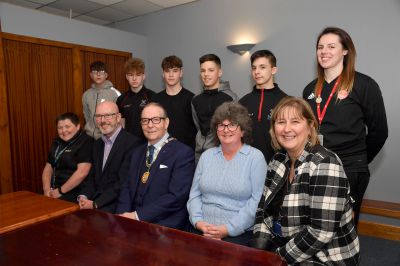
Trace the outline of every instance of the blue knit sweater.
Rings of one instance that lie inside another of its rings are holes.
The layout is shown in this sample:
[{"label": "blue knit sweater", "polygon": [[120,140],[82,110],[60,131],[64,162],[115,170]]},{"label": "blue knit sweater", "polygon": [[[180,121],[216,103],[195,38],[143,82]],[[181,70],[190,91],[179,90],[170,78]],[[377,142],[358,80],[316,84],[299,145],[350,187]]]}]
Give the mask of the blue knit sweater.
[{"label": "blue knit sweater", "polygon": [[267,165],[263,155],[260,151],[250,146],[245,144],[231,160],[227,161],[224,157],[220,146],[208,149],[201,156],[197,166],[187,205],[190,220],[194,227],[198,221],[204,221],[216,225],[226,225],[229,236],[237,236],[252,228],[254,224],[256,209],[262,194],[267,169]]}]

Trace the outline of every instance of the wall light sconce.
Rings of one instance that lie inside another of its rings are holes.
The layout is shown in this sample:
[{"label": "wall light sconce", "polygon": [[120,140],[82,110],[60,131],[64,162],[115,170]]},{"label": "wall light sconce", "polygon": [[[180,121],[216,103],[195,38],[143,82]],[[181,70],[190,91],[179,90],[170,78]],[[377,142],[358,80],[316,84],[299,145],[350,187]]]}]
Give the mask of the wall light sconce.
[{"label": "wall light sconce", "polygon": [[255,45],[256,44],[239,44],[235,45],[230,45],[226,47],[231,51],[240,55],[242,55],[247,52],[251,50]]}]

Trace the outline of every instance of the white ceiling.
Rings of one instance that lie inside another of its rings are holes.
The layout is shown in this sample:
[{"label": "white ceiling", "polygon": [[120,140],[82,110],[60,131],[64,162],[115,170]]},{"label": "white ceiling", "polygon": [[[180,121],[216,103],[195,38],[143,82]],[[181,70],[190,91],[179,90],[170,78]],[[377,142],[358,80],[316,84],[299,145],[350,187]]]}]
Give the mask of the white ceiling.
[{"label": "white ceiling", "polygon": [[0,0],[0,2],[7,2],[13,4],[46,12],[57,15],[101,25],[108,26],[114,25],[112,23],[118,22],[164,9],[199,0]]}]

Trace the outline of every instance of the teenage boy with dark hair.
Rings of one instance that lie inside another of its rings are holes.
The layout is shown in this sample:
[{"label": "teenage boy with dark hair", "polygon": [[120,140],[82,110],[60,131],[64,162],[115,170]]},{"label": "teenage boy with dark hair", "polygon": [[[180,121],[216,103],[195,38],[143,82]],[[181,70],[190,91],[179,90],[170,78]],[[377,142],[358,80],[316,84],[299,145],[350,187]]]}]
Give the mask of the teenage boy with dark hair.
[{"label": "teenage boy with dark hair", "polygon": [[276,58],[273,53],[268,50],[259,50],[252,54],[251,59],[252,77],[255,83],[252,91],[239,100],[239,103],[246,107],[253,122],[252,131],[253,141],[252,146],[262,151],[267,162],[269,162],[275,152],[271,146],[271,138],[269,132],[271,120],[271,114],[273,109],[282,98],[287,95],[278,87],[278,84],[274,83],[274,76],[278,70],[276,64]]},{"label": "teenage boy with dark hair", "polygon": [[130,86],[130,89],[122,94],[117,100],[117,104],[121,113],[122,117],[121,122],[124,128],[129,132],[133,134],[141,139],[145,142],[145,137],[144,137],[140,123],[140,115],[143,108],[146,104],[150,102],[155,94],[153,91],[145,87],[144,82],[146,77],[145,74],[145,65],[142,59],[136,58],[130,58],[125,64],[124,68],[127,80]]},{"label": "teenage boy with dark hair", "polygon": [[228,81],[219,81],[222,75],[221,60],[216,54],[207,54],[199,57],[200,67],[200,74],[204,87],[203,92],[195,96],[192,101],[192,110],[194,122],[198,131],[196,137],[196,163],[199,159],[201,154],[207,149],[215,146],[213,137],[210,131],[210,122],[216,108],[223,103],[229,101],[237,101],[237,96],[230,88]]},{"label": "teenage boy with dark hair", "polygon": [[100,138],[102,134],[96,126],[95,119],[94,117],[96,108],[99,103],[106,101],[116,102],[117,98],[122,94],[118,90],[114,88],[112,83],[107,79],[108,75],[107,68],[105,63],[101,61],[94,61],[90,66],[90,76],[93,82],[93,83],[89,89],[85,91],[82,97],[83,111],[84,117],[86,122],[84,127],[84,131],[90,136],[96,139]]},{"label": "teenage boy with dark hair", "polygon": [[190,147],[194,150],[195,146],[196,127],[195,127],[192,116],[191,102],[194,94],[188,90],[182,87],[181,80],[183,73],[183,66],[182,61],[179,57],[172,55],[164,58],[161,65],[162,69],[162,75],[165,85],[165,89],[153,97],[152,100],[161,104],[167,111],[169,119],[169,125],[168,130],[169,134]]}]

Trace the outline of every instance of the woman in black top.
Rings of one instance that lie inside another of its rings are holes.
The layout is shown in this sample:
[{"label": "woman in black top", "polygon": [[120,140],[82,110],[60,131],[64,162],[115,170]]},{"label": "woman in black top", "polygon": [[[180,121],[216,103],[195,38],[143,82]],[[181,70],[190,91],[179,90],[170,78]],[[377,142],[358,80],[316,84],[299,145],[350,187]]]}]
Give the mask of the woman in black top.
[{"label": "woman in black top", "polygon": [[319,35],[316,46],[318,77],[305,87],[303,97],[311,106],[319,122],[320,143],[337,154],[342,161],[351,189],[350,193],[354,201],[355,223],[357,226],[361,203],[369,182],[369,172],[368,165],[383,147],[388,135],[387,119],[381,91],[377,83],[370,77],[355,71],[355,63],[356,51],[350,35],[340,28],[330,27],[323,30]]},{"label": "woman in black top", "polygon": [[61,115],[56,118],[58,137],[54,140],[49,153],[47,162],[44,168],[42,176],[43,190],[45,196],[62,199],[68,201],[75,202],[80,191],[80,184],[89,173],[91,165],[92,138],[85,134],[80,129],[79,119],[76,114],[68,112]]}]

